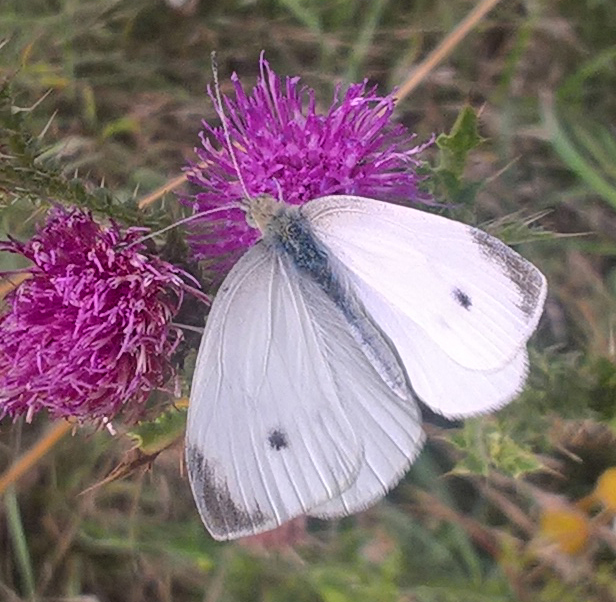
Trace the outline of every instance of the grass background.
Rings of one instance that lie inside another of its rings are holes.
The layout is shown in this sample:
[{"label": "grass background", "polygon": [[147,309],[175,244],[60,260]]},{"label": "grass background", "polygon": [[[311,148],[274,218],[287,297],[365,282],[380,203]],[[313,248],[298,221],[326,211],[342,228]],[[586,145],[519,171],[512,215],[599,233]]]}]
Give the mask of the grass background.
[{"label": "grass background", "polygon": [[[369,512],[334,523],[297,524],[276,542],[213,543],[201,525],[181,467],[182,443],[177,443],[128,476],[87,492],[130,454],[131,439],[83,429],[39,453],[36,465],[5,490],[0,501],[0,600],[125,601],[312,601],[317,602],[616,601],[615,546],[610,500],[616,489],[606,470],[616,463],[616,371],[613,366],[616,281],[616,8],[613,0],[502,0],[398,106],[397,117],[422,139],[450,129],[466,103],[479,111],[479,131],[486,141],[469,155],[459,188],[438,190],[458,203],[457,216],[489,228],[518,247],[547,274],[551,290],[542,324],[531,345],[532,371],[525,394],[503,411],[453,428],[430,427],[430,444],[401,486]],[[367,78],[386,93],[406,80],[412,71],[476,5],[468,0],[340,0],[194,1],[176,9],[160,0],[4,0],[0,6],[0,76],[11,80],[14,97],[2,117],[3,135],[20,119],[35,138],[40,181],[28,170],[22,183],[0,170],[0,231],[20,237],[30,235],[50,195],[91,204],[112,193],[122,217],[162,223],[179,210],[170,194],[139,215],[131,204],[176,177],[193,152],[201,119],[215,116],[204,90],[211,77],[209,53],[218,50],[223,93],[230,91],[229,74],[236,70],[248,86],[255,80],[261,49],[279,75],[301,75],[327,107],[335,84]],[[49,432],[50,425],[41,417],[32,424],[0,424],[0,471],[8,468]],[[75,175],[110,192],[98,195],[67,184]],[[590,503],[599,482],[604,505]],[[435,166],[440,158],[435,147],[425,155]],[[2,269],[15,267],[3,256]]]}]

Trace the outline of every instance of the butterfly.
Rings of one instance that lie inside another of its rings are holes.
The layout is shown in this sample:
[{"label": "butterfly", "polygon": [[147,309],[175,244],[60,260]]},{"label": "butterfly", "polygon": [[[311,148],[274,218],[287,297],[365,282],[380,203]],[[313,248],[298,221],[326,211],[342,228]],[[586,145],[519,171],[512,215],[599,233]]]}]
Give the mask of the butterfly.
[{"label": "butterfly", "polygon": [[214,539],[226,540],[270,530],[299,515],[332,518],[352,514],[373,505],[397,484],[420,452],[424,439],[418,400],[445,417],[464,417],[503,407],[521,392],[528,370],[527,341],[538,325],[547,292],[546,278],[535,266],[499,240],[478,229],[431,213],[366,198],[340,195],[322,197],[297,207],[263,196],[251,200],[246,219],[261,231],[261,238],[236,263],[223,282],[209,313],[194,373],[187,425],[186,454],[189,479],[202,520]]}]

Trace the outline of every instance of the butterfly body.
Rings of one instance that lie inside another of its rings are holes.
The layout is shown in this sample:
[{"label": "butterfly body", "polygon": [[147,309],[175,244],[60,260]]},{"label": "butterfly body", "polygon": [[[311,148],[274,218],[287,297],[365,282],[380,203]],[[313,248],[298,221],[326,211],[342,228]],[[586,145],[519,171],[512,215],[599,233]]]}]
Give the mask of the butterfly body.
[{"label": "butterfly body", "polygon": [[264,197],[252,200],[246,220],[262,232],[261,240],[248,250],[225,279],[210,311],[195,371],[187,431],[187,464],[191,484],[203,521],[217,540],[262,532],[303,513],[323,517],[341,516],[363,509],[381,498],[404,474],[420,450],[424,439],[416,397],[438,412],[449,417],[475,414],[505,404],[519,392],[528,370],[525,345],[538,320],[545,296],[545,280],[537,269],[504,244],[479,230],[433,215],[364,198],[340,196],[319,198],[298,208]]},{"label": "butterfly body", "polygon": [[266,245],[273,253],[278,255],[278,261],[288,262],[288,270],[295,270],[299,274],[318,286],[335,307],[344,317],[355,340],[389,386],[404,398],[412,397],[405,375],[404,369],[397,358],[390,342],[370,317],[355,293],[344,268],[316,237],[300,207],[279,202],[270,197],[260,197],[259,207],[262,212],[264,205],[268,207],[266,212],[270,217],[264,225],[263,238],[258,244]]}]

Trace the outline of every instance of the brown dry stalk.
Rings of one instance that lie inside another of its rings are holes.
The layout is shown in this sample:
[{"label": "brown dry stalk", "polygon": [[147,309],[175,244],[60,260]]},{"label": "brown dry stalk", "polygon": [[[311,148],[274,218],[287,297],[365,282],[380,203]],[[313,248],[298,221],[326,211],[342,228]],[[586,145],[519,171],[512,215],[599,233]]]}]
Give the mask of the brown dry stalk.
[{"label": "brown dry stalk", "polygon": [[8,487],[15,482],[34,465],[69,432],[71,431],[74,425],[65,421],[59,421],[52,425],[50,429],[25,453],[17,459],[9,469],[4,474],[0,475],[0,497]]},{"label": "brown dry stalk", "polygon": [[460,526],[473,540],[477,544],[494,558],[498,558],[502,545],[502,535],[497,529],[484,526],[478,521],[469,516],[464,515],[458,512],[440,500],[435,496],[428,492],[416,489],[413,493],[421,511],[432,517]]},{"label": "brown dry stalk", "polygon": [[409,95],[444,58],[446,58],[463,39],[500,0],[483,0],[463,19],[453,31],[448,34],[445,38],[411,74],[407,80],[402,84],[396,94],[397,101],[399,101]]},{"label": "brown dry stalk", "polygon": [[24,281],[29,278],[30,278],[31,274],[27,273],[22,273],[18,274],[13,274],[10,278],[0,281],[0,300],[4,298],[9,292],[18,286]]},{"label": "brown dry stalk", "polygon": [[140,200],[137,205],[142,210],[160,198],[166,193],[174,190],[183,184],[187,179],[186,173],[171,180],[148,195]]}]

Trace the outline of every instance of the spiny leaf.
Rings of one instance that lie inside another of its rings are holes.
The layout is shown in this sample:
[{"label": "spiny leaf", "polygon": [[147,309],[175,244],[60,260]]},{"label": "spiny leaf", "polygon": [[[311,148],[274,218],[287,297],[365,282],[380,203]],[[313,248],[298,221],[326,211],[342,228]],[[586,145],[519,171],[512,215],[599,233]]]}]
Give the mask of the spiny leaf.
[{"label": "spiny leaf", "polygon": [[492,468],[516,478],[537,470],[542,466],[534,454],[520,446],[508,435],[500,430],[499,425],[493,422],[487,423],[481,420],[469,420],[459,433],[452,436],[450,440],[456,447],[465,453],[465,457],[456,465],[452,472],[458,474],[474,474],[487,475]]},{"label": "spiny leaf", "polygon": [[144,225],[155,228],[167,223],[170,219],[162,213],[148,215],[138,209],[135,201],[119,202],[110,191],[102,187],[91,189],[78,177],[68,178],[43,146],[41,138],[33,135],[28,127],[28,117],[34,107],[24,109],[16,105],[11,90],[9,81],[5,81],[0,84],[0,207],[9,205],[21,199],[37,204],[51,200],[76,205],[107,216],[127,225]]},{"label": "spiny leaf", "polygon": [[186,426],[187,404],[186,400],[177,403],[177,407],[171,408],[162,414],[153,421],[141,423],[134,429],[128,433],[135,443],[137,449],[147,455],[158,454],[179,439],[183,434]]},{"label": "spiny leaf", "polygon": [[463,174],[469,153],[481,144],[485,140],[478,134],[478,121],[477,116],[473,108],[466,105],[459,114],[449,134],[442,133],[435,139],[440,152],[438,165],[433,171],[436,189],[440,189],[438,196],[444,195],[447,200],[465,205],[471,205],[481,185],[481,182],[466,182],[463,178]]},{"label": "spiny leaf", "polygon": [[131,450],[127,452],[119,464],[112,469],[107,476],[87,489],[83,493],[87,492],[130,475],[142,466],[150,466],[161,452],[168,448],[182,437],[185,429],[187,409],[187,401],[178,402],[179,407],[174,407],[164,412],[153,421],[141,423],[127,434],[133,441],[135,445]]},{"label": "spiny leaf", "polygon": [[436,143],[441,151],[440,162],[438,170],[451,173],[455,178],[461,178],[465,167],[468,154],[485,141],[478,132],[478,120],[477,115],[473,108],[466,105],[459,114],[449,134],[442,133],[436,138]]},{"label": "spiny leaf", "polygon": [[481,225],[481,228],[501,239],[509,245],[513,245],[544,240],[551,240],[565,236],[545,229],[536,224],[550,212],[544,211],[529,216],[524,216],[522,212],[516,212]]}]

